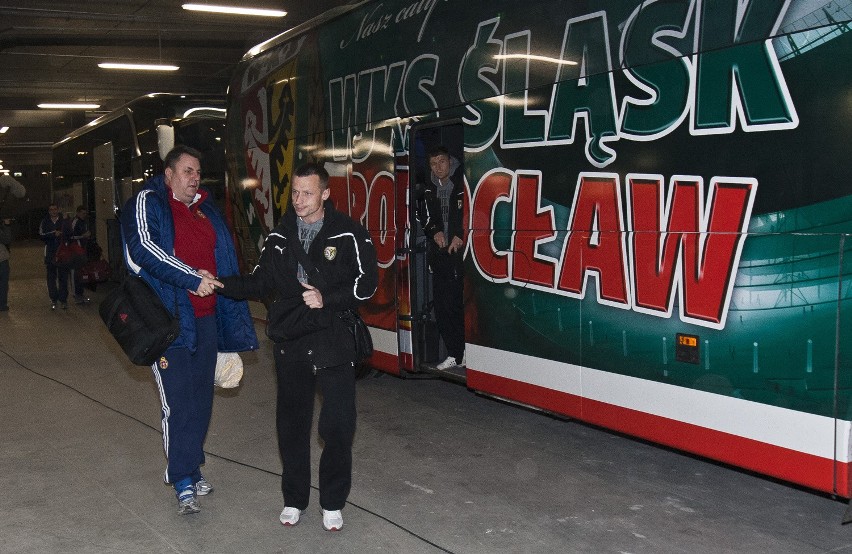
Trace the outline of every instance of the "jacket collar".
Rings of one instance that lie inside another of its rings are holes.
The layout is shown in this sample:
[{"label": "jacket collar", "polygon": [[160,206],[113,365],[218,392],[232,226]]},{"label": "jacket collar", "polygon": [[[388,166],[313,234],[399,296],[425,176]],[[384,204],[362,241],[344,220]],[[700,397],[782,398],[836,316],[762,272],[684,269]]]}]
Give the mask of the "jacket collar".
[{"label": "jacket collar", "polygon": [[[170,200],[173,197],[170,189],[166,186],[164,174],[159,174],[149,179],[145,184],[144,189],[150,189],[163,196],[166,200]],[[199,187],[198,192],[193,202],[190,206],[203,203],[206,199],[209,193],[206,190]]]},{"label": "jacket collar", "polygon": [[[297,224],[295,211],[292,207],[292,203],[288,199],[287,208],[279,223],[288,231],[293,231],[297,228]],[[336,216],[337,212],[331,199],[329,198],[323,203],[324,213],[324,221],[323,228],[332,219]]]}]

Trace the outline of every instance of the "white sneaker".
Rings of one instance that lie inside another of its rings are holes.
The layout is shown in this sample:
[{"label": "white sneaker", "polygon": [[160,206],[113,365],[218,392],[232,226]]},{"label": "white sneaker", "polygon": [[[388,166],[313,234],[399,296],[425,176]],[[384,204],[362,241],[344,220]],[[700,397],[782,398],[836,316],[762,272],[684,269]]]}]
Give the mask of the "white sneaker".
[{"label": "white sneaker", "polygon": [[335,510],[329,511],[322,509],[323,517],[323,526],[328,531],[336,531],[341,529],[343,525],[343,520],[341,510]]},{"label": "white sneaker", "polygon": [[455,358],[449,355],[445,360],[437,365],[436,369],[440,370],[444,370],[449,369],[458,365]]},{"label": "white sneaker", "polygon": [[291,507],[286,507],[286,505],[281,513],[279,519],[282,524],[286,526],[294,526],[298,524],[300,518],[301,510]]},{"label": "white sneaker", "polygon": [[195,488],[197,496],[202,496],[210,494],[214,489],[212,485],[202,476],[200,480],[195,483]]}]

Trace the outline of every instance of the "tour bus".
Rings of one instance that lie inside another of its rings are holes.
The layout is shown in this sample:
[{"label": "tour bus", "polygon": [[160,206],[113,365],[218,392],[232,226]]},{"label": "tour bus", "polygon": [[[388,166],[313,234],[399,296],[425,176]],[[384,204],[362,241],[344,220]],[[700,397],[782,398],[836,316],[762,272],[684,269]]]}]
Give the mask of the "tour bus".
[{"label": "tour bus", "polygon": [[153,93],[134,100],[72,132],[53,145],[52,164],[52,197],[62,211],[73,215],[77,205],[88,208],[95,231],[94,235],[115,275],[124,274],[120,230],[117,216],[125,201],[138,191],[148,178],[163,171],[162,158],[174,144],[186,144],[202,151],[203,183],[214,195],[220,205],[224,206],[225,182],[224,126],[225,118],[225,95],[216,97],[157,93]]},{"label": "tour bus", "polygon": [[846,150],[852,131],[852,0],[538,0],[380,0],[340,8],[257,46],[244,56],[228,88],[226,151],[231,182],[238,186],[231,205],[242,257],[250,267],[257,259],[264,238],[285,211],[293,169],[312,160],[329,170],[334,205],[368,228],[378,253],[381,286],[361,311],[376,344],[371,367],[405,378],[427,371],[445,354],[435,326],[425,239],[416,217],[429,171],[425,152],[440,143],[463,165],[466,221],[464,283],[466,366],[443,372],[477,393],[575,419],[846,498],[850,497],[852,346],[852,183],[852,158]]}]

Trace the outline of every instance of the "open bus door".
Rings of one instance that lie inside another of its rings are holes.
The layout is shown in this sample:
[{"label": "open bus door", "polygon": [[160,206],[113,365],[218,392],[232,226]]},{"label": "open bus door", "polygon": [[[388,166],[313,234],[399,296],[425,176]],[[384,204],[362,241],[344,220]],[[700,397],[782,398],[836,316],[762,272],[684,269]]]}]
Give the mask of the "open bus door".
[{"label": "open bus door", "polygon": [[102,254],[105,260],[110,263],[111,268],[116,275],[123,263],[123,259],[120,235],[120,228],[116,215],[116,209],[120,206],[116,196],[114,164],[113,142],[107,143],[93,147],[93,161],[94,165],[93,174],[94,213],[93,214],[95,231],[94,236],[97,243],[103,250]]},{"label": "open bus door", "polygon": [[463,126],[460,120],[420,123],[411,128],[408,176],[410,181],[407,206],[396,206],[401,213],[407,213],[407,244],[409,272],[407,272],[410,314],[399,314],[400,320],[407,319],[411,329],[412,371],[438,373],[445,377],[464,382],[466,378],[464,366],[457,366],[440,371],[435,366],[447,357],[447,351],[439,332],[434,308],[433,277],[427,259],[427,240],[417,216],[423,205],[423,187],[431,175],[426,154],[438,145],[444,146],[461,165],[460,172],[464,173]]},{"label": "open bus door", "polygon": [[[396,316],[399,310],[399,272],[405,268],[397,259],[399,249],[397,229],[400,223],[394,212],[400,197],[405,198],[404,191],[398,190],[400,179],[395,178],[395,162],[391,128],[379,128],[358,132],[352,142],[351,160],[325,161],[324,166],[329,173],[330,199],[338,211],[348,215],[367,229],[375,247],[378,266],[378,287],[372,298],[360,306],[359,311],[366,324],[370,327],[374,346],[373,355],[356,371],[356,376],[364,377],[373,369],[399,375],[401,363],[397,362],[398,352],[403,352],[398,343],[400,333]],[[302,162],[294,160],[294,166]]]},{"label": "open bus door", "polygon": [[118,279],[126,272],[124,261],[119,216],[123,203],[133,195],[133,180],[131,172],[131,152],[126,149],[116,150],[113,141],[93,147],[93,177],[91,193],[94,197],[91,203],[86,203],[92,211],[95,229],[95,240],[102,250],[102,256],[109,264],[112,271],[113,278]]}]

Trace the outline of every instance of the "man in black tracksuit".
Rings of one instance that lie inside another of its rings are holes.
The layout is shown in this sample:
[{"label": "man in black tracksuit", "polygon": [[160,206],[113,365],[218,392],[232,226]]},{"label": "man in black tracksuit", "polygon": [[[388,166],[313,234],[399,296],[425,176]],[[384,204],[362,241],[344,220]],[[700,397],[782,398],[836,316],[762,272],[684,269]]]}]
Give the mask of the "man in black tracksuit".
[{"label": "man in black tracksuit", "polygon": [[[258,264],[249,276],[220,278],[224,286],[217,292],[235,298],[275,298],[269,308],[267,333],[274,342],[274,359],[278,379],[277,424],[280,454],[283,462],[282,487],[285,505],[279,519],[283,525],[295,525],[308,505],[310,490],[310,434],[316,385],[320,388],[323,398],[318,431],[324,442],[319,471],[320,504],[326,530],[338,530],[343,525],[341,511],[345,503],[351,486],[352,448],[356,421],[354,364],[355,356],[354,340],[347,326],[338,316],[338,312],[353,308],[374,294],[378,280],[375,248],[366,230],[346,215],[335,210],[329,199],[328,174],[320,164],[308,163],[294,171],[291,192],[291,205],[276,228],[267,236]],[[313,273],[301,264],[295,250],[303,247],[315,268]]]},{"label": "man in black tracksuit", "polygon": [[418,218],[426,236],[430,239],[427,243],[427,259],[432,272],[433,298],[437,327],[449,355],[435,367],[442,370],[463,365],[465,348],[463,298],[463,259],[465,234],[463,226],[464,192],[464,183],[459,161],[450,155],[445,147],[439,146],[429,151],[430,180],[425,184],[422,206],[418,213]]}]

